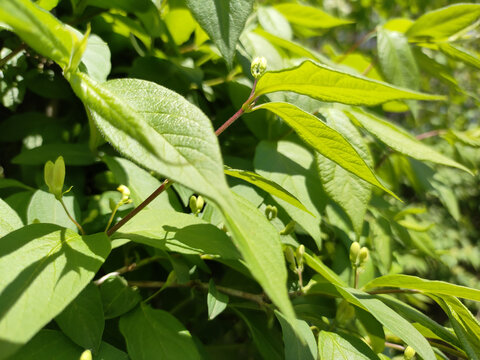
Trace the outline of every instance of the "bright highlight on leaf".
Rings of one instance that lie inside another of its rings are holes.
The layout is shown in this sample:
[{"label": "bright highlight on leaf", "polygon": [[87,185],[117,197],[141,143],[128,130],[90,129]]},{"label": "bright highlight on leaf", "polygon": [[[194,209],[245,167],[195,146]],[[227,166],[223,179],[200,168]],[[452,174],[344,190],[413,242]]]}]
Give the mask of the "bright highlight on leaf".
[{"label": "bright highlight on leaf", "polygon": [[255,96],[266,94],[279,91],[290,91],[309,96],[318,100],[329,102],[337,102],[352,105],[358,105],[375,106],[389,101],[398,100],[445,100],[443,96],[425,94],[395,87],[395,86],[337,70],[310,61],[306,61],[294,68],[278,71],[266,72],[258,82],[255,92]]}]

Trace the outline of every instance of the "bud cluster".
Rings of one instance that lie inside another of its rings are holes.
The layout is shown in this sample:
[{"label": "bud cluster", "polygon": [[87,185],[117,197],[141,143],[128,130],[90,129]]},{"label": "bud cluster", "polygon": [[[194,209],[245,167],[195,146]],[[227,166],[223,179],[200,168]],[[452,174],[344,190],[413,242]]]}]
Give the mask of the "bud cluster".
[{"label": "bud cluster", "polygon": [[190,197],[189,204],[190,209],[194,215],[198,215],[200,213],[204,206],[205,202],[202,196],[198,195],[200,196],[197,197],[193,195]]},{"label": "bud cluster", "polygon": [[357,242],[353,242],[350,248],[349,256],[350,262],[351,262],[353,267],[361,267],[368,261],[369,257],[369,252],[368,248],[364,247],[361,247],[359,243]]}]

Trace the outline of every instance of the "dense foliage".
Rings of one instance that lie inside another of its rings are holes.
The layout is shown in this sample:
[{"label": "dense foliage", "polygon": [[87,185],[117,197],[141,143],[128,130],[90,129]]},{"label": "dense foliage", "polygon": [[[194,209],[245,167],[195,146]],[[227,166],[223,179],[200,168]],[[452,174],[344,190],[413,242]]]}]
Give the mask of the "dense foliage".
[{"label": "dense foliage", "polygon": [[0,0],[0,91],[0,359],[284,359],[480,359],[480,258],[479,235],[480,211],[479,42],[480,4],[441,0],[378,1],[372,0],[69,0]]}]

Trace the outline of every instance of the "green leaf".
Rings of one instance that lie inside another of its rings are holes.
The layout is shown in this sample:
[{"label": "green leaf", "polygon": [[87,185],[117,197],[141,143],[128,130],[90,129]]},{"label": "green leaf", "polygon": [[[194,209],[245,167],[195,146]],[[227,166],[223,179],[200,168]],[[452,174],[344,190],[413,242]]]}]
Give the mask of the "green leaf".
[{"label": "green leaf", "polygon": [[181,213],[169,210],[145,209],[138,214],[128,222],[117,232],[113,234],[112,239],[128,239],[135,242],[145,244],[159,249],[187,254],[207,254],[219,257],[223,259],[239,259],[240,255],[235,246],[225,233],[225,232],[193,215]]},{"label": "green leaf", "polygon": [[84,349],[91,349],[95,354],[100,346],[102,338],[105,322],[102,304],[99,290],[94,284],[90,283],[55,319],[56,322],[62,331],[73,341]]},{"label": "green leaf", "polygon": [[269,6],[260,6],[257,10],[257,15],[259,23],[263,29],[272,34],[276,34],[280,38],[288,40],[291,40],[293,35],[290,25],[286,19],[278,10],[273,7]]},{"label": "green leaf", "polygon": [[414,90],[420,89],[420,74],[414,57],[407,39],[404,35],[398,32],[386,30],[380,27],[377,31],[377,44],[378,56],[383,74],[388,81],[397,86]]},{"label": "green leaf", "polygon": [[[326,192],[333,200],[339,204],[349,217],[357,234],[361,234],[364,218],[371,195],[372,189],[371,185],[341,167],[324,156],[317,153],[316,159],[319,174],[324,188]],[[321,109],[321,113],[326,119],[329,126],[343,135],[346,140],[353,146],[356,151],[369,167],[373,162],[369,151],[361,135],[342,111],[335,109]]]},{"label": "green leaf", "polygon": [[285,16],[286,19],[292,24],[315,29],[327,29],[339,26],[354,23],[351,21],[337,18],[321,10],[317,7],[307,6],[296,3],[284,3],[275,5],[275,9]]},{"label": "green leaf", "polygon": [[477,21],[480,15],[480,5],[476,4],[456,4],[426,13],[419,17],[408,30],[406,34],[410,41],[438,41],[445,40],[465,29]]},{"label": "green leaf", "polygon": [[392,287],[417,290],[438,295],[447,295],[478,301],[480,302],[480,290],[458,285],[453,284],[442,281],[425,280],[415,276],[404,275],[398,274],[400,275],[388,275],[377,278],[365,285],[365,289],[372,289],[378,287]]},{"label": "green leaf", "polygon": [[480,360],[480,324],[476,318],[471,313],[457,298],[447,295],[442,296],[431,296],[442,308],[448,316],[452,326],[462,346],[462,348],[471,360]]},{"label": "green leaf", "polygon": [[[77,231],[76,225],[70,220],[60,202],[56,200],[54,195],[38,189],[31,198],[27,211],[27,216],[28,224],[37,223],[35,222],[55,224],[68,228],[74,231]],[[78,204],[76,204],[74,196],[65,196],[63,199],[65,205],[72,216],[78,221],[76,214],[79,214]]]},{"label": "green leaf", "polygon": [[403,129],[395,125],[372,114],[360,110],[348,111],[366,130],[370,132],[387,145],[393,149],[401,153],[422,161],[430,161],[435,163],[457,168],[472,174],[472,172],[464,166],[439,153],[435,150],[416,139]]},{"label": "green leaf", "polygon": [[359,290],[351,288],[346,288],[336,287],[341,292],[345,299],[349,301],[353,304],[364,308],[382,324],[387,329],[404,341],[408,345],[415,349],[418,354],[425,360],[434,360],[436,359],[432,349],[428,342],[409,322],[378,299]]},{"label": "green leaf", "polygon": [[353,105],[359,105],[374,106],[386,102],[396,100],[445,100],[442,96],[425,94],[395,87],[391,85],[370,79],[333,69],[323,65],[317,64],[311,61],[306,61],[295,67],[284,70],[267,72],[259,79],[255,91],[255,96],[259,96],[268,93],[280,91],[292,91],[297,93],[306,95],[319,100],[329,102],[336,102]]},{"label": "green leaf", "polygon": [[368,335],[370,345],[375,353],[380,353],[384,351],[385,347],[385,333],[383,327],[371,314],[364,310],[358,307],[355,307],[355,313],[358,320],[363,326],[365,330]]},{"label": "green leaf", "polygon": [[232,308],[246,324],[257,349],[261,356],[265,360],[284,360],[285,358],[283,351],[280,335],[275,328],[271,328],[267,326],[267,320],[264,314],[257,311],[242,309],[238,309],[234,307]]},{"label": "green leaf", "polygon": [[[14,360],[41,360],[45,359],[78,360],[85,349],[80,347],[75,344],[66,336],[61,331],[47,329],[43,329],[15,354]],[[102,342],[97,354],[93,354],[93,360],[129,360],[128,355],[105,342]]]},{"label": "green leaf", "polygon": [[134,12],[144,12],[148,11],[151,5],[151,1],[147,0],[136,0],[133,2],[130,0],[86,0],[86,4],[109,10],[113,8],[133,13]]},{"label": "green leaf", "polygon": [[317,343],[308,323],[302,320],[296,320],[299,334],[293,329],[288,321],[284,318],[282,314],[275,310],[275,314],[282,328],[283,339],[285,352],[285,360],[314,360],[318,359]]},{"label": "green leaf", "polygon": [[70,166],[80,166],[93,164],[95,162],[95,158],[86,144],[47,144],[31,149],[22,151],[19,155],[15,156],[11,161],[15,164],[28,165],[41,165],[50,160],[54,161],[59,156],[63,156],[66,164]]},{"label": "green leaf", "polygon": [[222,160],[217,140],[210,121],[200,110],[178,94],[151,82],[133,79],[121,79],[107,82],[101,85],[115,100],[115,104],[108,108],[107,117],[111,112],[122,111],[117,106],[117,102],[129,108],[134,116],[150,134],[155,134],[155,147],[158,153],[158,157],[142,144],[126,133],[115,127],[98,113],[94,113],[93,117],[98,127],[108,140],[122,153],[139,164],[145,167],[182,184],[210,198],[228,197],[228,190],[223,171]]},{"label": "green leaf", "polygon": [[308,213],[300,210],[279,198],[274,198],[285,210],[291,218],[303,228],[307,233],[311,235],[319,248],[321,247],[321,233],[320,229],[321,217],[321,209],[319,208],[325,201],[325,197],[318,185],[318,177],[313,166],[313,155],[307,149],[300,145],[289,141],[270,142],[262,141],[257,146],[255,151],[254,164],[257,173],[285,188],[301,201],[307,209]]},{"label": "green leaf", "polygon": [[0,2],[0,21],[11,27],[15,33],[37,52],[51,59],[64,68],[68,65],[74,44],[79,41],[73,32],[51,14],[40,8],[29,0],[10,0]]},{"label": "green leaf", "polygon": [[318,347],[320,359],[351,360],[366,360],[379,359],[377,355],[360,339],[344,334],[342,335],[321,330],[318,339]]},{"label": "green leaf", "polygon": [[233,169],[225,166],[224,173],[227,175],[237,178],[241,179],[249,183],[254,185],[272,195],[277,197],[302,210],[312,215],[298,199],[293,195],[275,182],[268,179],[260,175],[250,171],[244,170]]},{"label": "green leaf", "polygon": [[218,291],[213,280],[210,278],[207,297],[208,315],[209,320],[212,320],[226,309],[229,299],[228,295],[225,294]]},{"label": "green leaf", "polygon": [[149,360],[158,358],[165,359],[202,359],[189,332],[185,328],[173,315],[163,310],[153,309],[147,305],[141,304],[136,310],[132,311],[125,315],[120,320],[120,330],[125,338],[127,345],[128,352],[132,360]]},{"label": "green leaf", "polygon": [[186,0],[187,5],[192,12],[195,18],[212,40],[218,48],[228,64],[232,66],[237,43],[245,25],[246,21],[252,10],[253,6],[253,0],[205,0],[201,1],[193,0]]},{"label": "green leaf", "polygon": [[381,184],[374,173],[355,149],[341,134],[326,124],[318,118],[308,113],[293,105],[287,103],[271,102],[256,107],[253,109],[265,109],[271,111],[279,116],[293,128],[302,139],[306,143],[322,155],[339,165],[346,170],[356,175],[367,182],[380,188],[398,199],[396,195]]},{"label": "green leaf", "polygon": [[37,2],[36,0],[36,4],[41,7],[48,11],[49,11],[56,7],[58,4],[60,0],[38,0]]},{"label": "green leaf", "polygon": [[2,214],[0,218],[0,238],[5,235],[19,228],[23,227],[23,222],[19,216],[5,201],[0,198],[0,214]]},{"label": "green leaf", "polygon": [[113,276],[108,278],[99,285],[99,287],[105,320],[117,317],[126,313],[135,307],[142,299],[139,293],[138,289],[129,286],[126,280],[120,276]]},{"label": "green leaf", "polygon": [[100,37],[94,34],[91,34],[88,39],[87,46],[83,54],[82,59],[82,64],[86,67],[86,71],[90,77],[99,82],[103,82],[106,81],[107,77],[110,73],[111,69],[111,54],[107,43],[103,41]]},{"label": "green leaf", "polygon": [[55,225],[45,224],[34,224],[26,226],[3,237],[0,243],[0,272],[2,279],[0,290],[0,358],[4,358],[16,351],[20,346],[26,342],[45,325],[62,311],[81,291],[88,284],[105,260],[110,251],[110,240],[102,233],[82,237],[70,230]]},{"label": "green leaf", "polygon": [[305,263],[311,268],[319,274],[327,281],[332,284],[336,286],[340,286],[341,287],[346,286],[345,282],[332,270],[328,267],[317,257],[308,253],[305,253],[304,256]]},{"label": "green leaf", "polygon": [[475,54],[463,48],[453,45],[449,43],[439,43],[438,46],[439,50],[448,56],[456,60],[458,60],[477,69],[480,69],[480,59],[478,54]]},{"label": "green leaf", "polygon": [[[118,157],[103,156],[102,159],[113,173],[118,184],[126,185],[131,191],[130,197],[136,207],[147,198],[151,194],[160,187],[161,182],[145,170],[129,160]],[[162,210],[175,210],[179,211],[183,209],[178,199],[172,190],[169,188],[163,192],[145,207],[148,208]]]}]

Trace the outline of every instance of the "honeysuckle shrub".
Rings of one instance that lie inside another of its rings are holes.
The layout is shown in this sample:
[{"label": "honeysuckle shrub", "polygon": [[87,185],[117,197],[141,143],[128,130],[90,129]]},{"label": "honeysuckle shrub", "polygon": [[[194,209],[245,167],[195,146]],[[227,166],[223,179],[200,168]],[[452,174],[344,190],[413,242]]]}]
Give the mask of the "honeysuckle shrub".
[{"label": "honeysuckle shrub", "polygon": [[0,91],[0,359],[315,359],[480,359],[479,288],[480,129],[478,125],[479,37],[480,4],[444,0],[428,1],[147,0],[0,0]]}]

